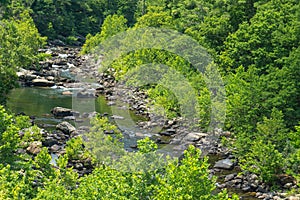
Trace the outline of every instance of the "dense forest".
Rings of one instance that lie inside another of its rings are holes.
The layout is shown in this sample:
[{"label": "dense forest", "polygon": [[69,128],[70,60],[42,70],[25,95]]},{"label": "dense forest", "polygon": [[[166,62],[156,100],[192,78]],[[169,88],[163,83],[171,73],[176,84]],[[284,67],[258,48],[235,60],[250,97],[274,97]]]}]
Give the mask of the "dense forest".
[{"label": "dense forest", "polygon": [[[223,104],[216,108],[226,110],[223,129],[231,134],[221,138],[222,145],[230,150],[244,173],[256,174],[263,183],[269,185],[273,191],[282,189],[279,183],[283,175],[292,178],[297,186],[288,189],[291,194],[300,193],[300,26],[300,4],[298,0],[130,0],[82,0],[2,0],[0,6],[0,156],[0,199],[239,199],[234,195],[229,195],[226,190],[216,191],[216,178],[209,175],[209,165],[206,157],[202,158],[200,149],[190,145],[181,159],[167,158],[163,164],[156,158],[157,144],[148,138],[137,141],[138,150],[133,157],[125,151],[115,152],[115,148],[109,149],[121,157],[122,171],[113,167],[116,163],[109,165],[89,151],[85,147],[82,136],[69,139],[65,147],[65,154],[59,157],[55,167],[50,163],[51,157],[46,146],[35,156],[22,152],[34,141],[43,141],[41,128],[31,124],[29,116],[17,115],[6,108],[7,96],[12,89],[19,86],[17,72],[21,69],[41,69],[40,62],[52,56],[38,50],[48,45],[82,46],[80,54],[85,56],[95,54],[100,46],[113,36],[124,32],[133,33],[140,29],[149,27],[175,31],[194,40],[209,53],[224,83],[226,108]],[[211,122],[212,90],[208,89],[205,77],[181,56],[158,48],[146,48],[131,51],[110,63],[107,69],[116,80],[121,82],[133,68],[151,63],[163,64],[180,73],[197,92],[195,121],[193,125],[207,132]],[[146,93],[156,114],[160,115],[161,107],[168,119],[188,117],[180,109],[188,100],[179,100],[173,92],[159,84],[145,84],[140,89]],[[103,144],[119,145],[120,129],[105,118],[98,116],[92,119],[90,135],[100,135]],[[87,160],[93,164],[93,172],[81,177],[67,165],[72,160]],[[131,168],[130,159],[135,161],[136,171],[128,173]],[[113,130],[116,136],[104,136],[107,130]],[[141,165],[150,161],[154,164],[146,168]],[[128,40],[118,41],[130,47]],[[99,154],[103,150],[103,146],[97,144]],[[184,43],[179,38],[173,46]],[[165,85],[175,84],[170,80],[166,79]],[[205,70],[212,70],[209,64]]]}]

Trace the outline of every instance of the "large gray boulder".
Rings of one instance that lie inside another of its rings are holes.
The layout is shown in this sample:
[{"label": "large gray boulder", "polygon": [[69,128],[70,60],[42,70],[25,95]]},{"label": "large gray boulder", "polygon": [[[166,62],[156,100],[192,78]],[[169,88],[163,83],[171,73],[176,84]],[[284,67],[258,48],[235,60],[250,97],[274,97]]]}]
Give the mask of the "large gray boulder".
[{"label": "large gray boulder", "polygon": [[61,131],[65,134],[70,135],[70,134],[75,132],[76,130],[76,128],[72,125],[69,123],[65,121],[63,122],[62,122],[56,126],[56,129]]},{"label": "large gray boulder", "polygon": [[206,137],[208,135],[205,133],[191,132],[192,133],[188,133],[184,138],[185,141],[194,142],[198,141],[202,138]]}]

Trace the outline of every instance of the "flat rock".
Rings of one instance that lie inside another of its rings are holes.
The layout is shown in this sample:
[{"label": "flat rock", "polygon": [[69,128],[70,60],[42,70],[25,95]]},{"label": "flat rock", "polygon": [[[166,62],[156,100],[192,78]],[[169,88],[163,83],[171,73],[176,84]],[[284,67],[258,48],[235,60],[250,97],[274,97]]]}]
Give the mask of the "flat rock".
[{"label": "flat rock", "polygon": [[71,109],[60,107],[56,107],[52,109],[51,112],[55,117],[59,117],[72,116],[73,114]]},{"label": "flat rock", "polygon": [[56,84],[52,81],[47,80],[45,79],[41,79],[37,78],[37,79],[32,80],[32,84],[35,86],[44,87],[51,87],[55,85]]},{"label": "flat rock", "polygon": [[229,170],[233,168],[234,164],[230,159],[222,159],[224,160],[220,160],[215,163],[214,168],[225,169]]},{"label": "flat rock", "polygon": [[58,152],[61,148],[59,145],[55,144],[51,146],[50,150],[53,152]]},{"label": "flat rock", "polygon": [[112,119],[123,120],[125,118],[123,116],[113,115],[111,117]]},{"label": "flat rock", "polygon": [[229,174],[228,176],[227,174],[224,180],[226,182],[233,180],[235,178],[236,174]]},{"label": "flat rock", "polygon": [[192,142],[194,142],[198,141],[202,138],[208,136],[206,135],[208,134],[204,133],[190,132],[192,133],[188,133],[184,138],[184,140]]},{"label": "flat rock", "polygon": [[70,91],[64,91],[63,90],[62,95],[71,95],[74,94]]}]

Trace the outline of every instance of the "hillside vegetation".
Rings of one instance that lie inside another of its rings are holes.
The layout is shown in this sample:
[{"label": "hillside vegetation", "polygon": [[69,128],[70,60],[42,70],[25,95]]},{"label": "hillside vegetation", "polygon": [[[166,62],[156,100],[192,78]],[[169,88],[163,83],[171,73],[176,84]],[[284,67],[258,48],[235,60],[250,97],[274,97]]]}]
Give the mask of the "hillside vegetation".
[{"label": "hillside vegetation", "polygon": [[[149,27],[172,30],[190,37],[199,43],[212,57],[212,65],[217,67],[223,81],[226,94],[226,107],[219,105],[218,109],[226,109],[226,116],[223,129],[231,132],[231,137],[223,138],[223,142],[234,154],[243,170],[257,174],[261,180],[275,188],[282,174],[289,175],[300,185],[300,41],[300,4],[298,0],[139,0],[86,0],[82,1],[68,0],[5,0],[0,4],[0,103],[4,105],[9,91],[17,86],[17,71],[21,68],[32,68],[39,69],[39,61],[46,59],[48,55],[37,51],[45,46],[47,41],[53,44],[82,45],[81,54],[94,54],[98,46],[117,34]],[[36,157],[21,153],[20,149],[26,149],[30,142],[42,140],[40,128],[30,125],[28,117],[11,115],[2,105],[0,111],[0,199],[230,199],[225,189],[218,194],[215,190],[215,178],[209,178],[207,158],[199,159],[201,152],[192,145],[186,150],[184,158],[180,161],[169,158],[160,170],[144,170],[128,173],[124,170],[117,170],[102,163],[83,147],[83,143],[80,137],[69,141],[66,148],[66,154],[60,157],[55,168],[50,163],[51,157],[45,148]],[[196,91],[196,102],[195,125],[207,131],[211,121],[212,91],[208,89],[205,77],[181,56],[161,49],[146,49],[133,50],[108,65],[113,69],[116,80],[122,81],[131,70],[150,63],[162,64],[181,74]],[[152,83],[141,87],[147,94],[159,115],[162,107],[168,118],[187,117],[179,110],[190,99],[178,99],[172,91],[161,84]],[[68,161],[76,159],[92,159],[95,168],[91,174],[79,178],[77,173],[67,166]],[[135,155],[138,162],[144,153],[148,155],[156,151],[157,146],[147,138],[138,143],[140,151]],[[94,119],[94,132],[101,135],[105,129],[118,129],[103,118],[98,117]],[[113,137],[104,137],[106,141],[118,143]],[[165,79],[164,85],[175,85],[171,80]],[[124,152],[124,167],[129,156]],[[213,68],[209,64],[206,69],[209,73]],[[20,132],[26,132],[23,137],[18,136]]]}]

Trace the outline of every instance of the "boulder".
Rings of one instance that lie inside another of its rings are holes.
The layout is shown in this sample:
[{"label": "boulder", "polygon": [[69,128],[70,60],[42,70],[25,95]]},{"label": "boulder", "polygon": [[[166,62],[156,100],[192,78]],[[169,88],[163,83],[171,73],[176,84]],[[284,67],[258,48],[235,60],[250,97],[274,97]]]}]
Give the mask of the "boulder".
[{"label": "boulder", "polygon": [[225,182],[227,182],[233,180],[235,178],[236,174],[228,174],[230,175],[226,175],[224,181]]},{"label": "boulder", "polygon": [[55,144],[53,145],[52,145],[50,149],[52,153],[53,152],[58,152],[61,148],[59,145]]},{"label": "boulder", "polygon": [[192,133],[188,133],[184,138],[185,141],[194,142],[198,141],[202,138],[208,136],[206,135],[208,134],[204,133],[190,132]]},{"label": "boulder", "polygon": [[52,109],[51,112],[55,117],[59,117],[72,116],[73,114],[72,110],[67,108],[60,107],[56,107]]},{"label": "boulder", "polygon": [[116,102],[112,101],[108,101],[107,104],[109,106],[117,105],[116,104]]},{"label": "boulder", "polygon": [[42,142],[38,141],[34,141],[27,147],[26,151],[31,154],[36,155],[41,151],[42,146]]},{"label": "boulder", "polygon": [[56,129],[61,131],[65,134],[69,135],[77,130],[76,129],[73,125],[72,125],[69,123],[65,121],[63,122],[62,122],[56,126]]},{"label": "boulder", "polygon": [[76,119],[75,116],[67,116],[62,119],[64,120],[75,120]]},{"label": "boulder", "polygon": [[74,94],[70,91],[64,91],[63,90],[62,95],[71,95]]},{"label": "boulder", "polygon": [[109,134],[107,135],[111,134],[114,134],[115,133],[114,130],[104,130],[104,134]]},{"label": "boulder", "polygon": [[290,200],[300,200],[300,197],[295,196],[291,196],[286,199]]},{"label": "boulder", "polygon": [[104,93],[105,89],[103,85],[99,85],[97,89],[96,87],[96,93],[99,94],[100,94]]},{"label": "boulder", "polygon": [[52,81],[49,81],[45,79],[41,78],[37,78],[33,80],[32,81],[33,86],[46,87],[51,87],[55,85],[56,84]]},{"label": "boulder", "polygon": [[175,134],[176,134],[176,130],[171,128],[169,129],[168,129],[165,131],[158,133],[161,135],[167,136],[171,136]]},{"label": "boulder", "polygon": [[171,135],[175,134],[176,132],[176,130],[171,128],[169,129],[167,129],[166,132],[167,132]]},{"label": "boulder", "polygon": [[215,163],[214,168],[225,169],[229,170],[233,168],[234,164],[230,159],[222,159],[224,160],[220,160]]},{"label": "boulder", "polygon": [[55,138],[48,136],[44,139],[43,144],[43,145],[48,147],[53,145],[57,143],[58,142]]},{"label": "boulder", "polygon": [[45,78],[49,81],[54,81],[56,79],[52,76],[48,76]]},{"label": "boulder", "polygon": [[48,71],[47,70],[46,75],[54,77],[58,77],[59,75],[59,71],[55,70],[54,71],[53,69]]}]

